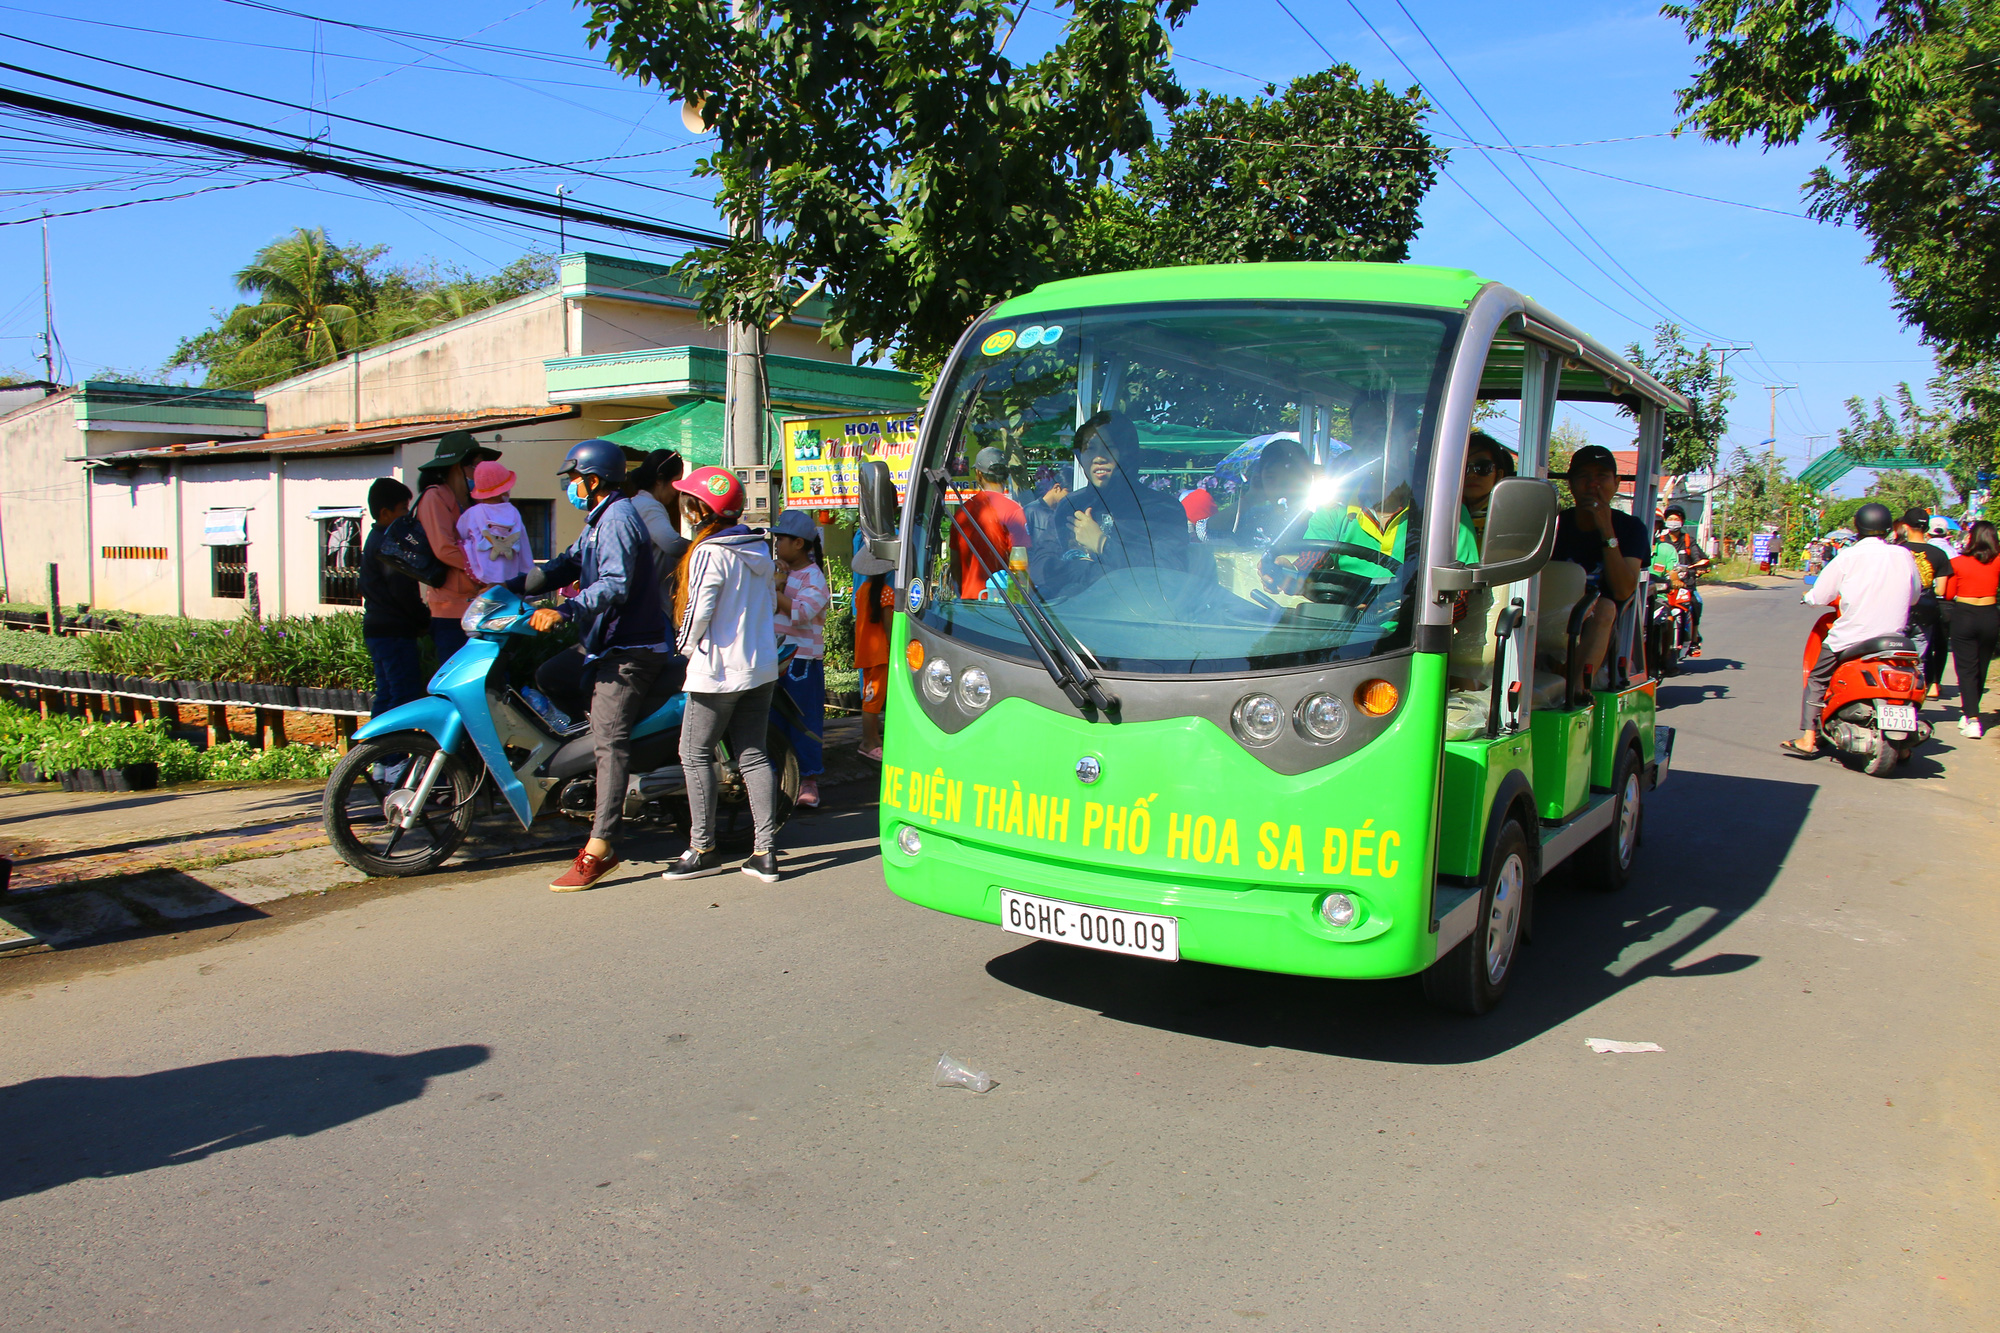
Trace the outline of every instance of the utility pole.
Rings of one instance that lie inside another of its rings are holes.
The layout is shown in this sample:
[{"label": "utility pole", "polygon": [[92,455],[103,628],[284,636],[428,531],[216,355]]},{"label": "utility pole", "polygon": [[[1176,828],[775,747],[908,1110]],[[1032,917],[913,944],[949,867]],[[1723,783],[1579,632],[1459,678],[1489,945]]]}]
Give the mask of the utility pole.
[{"label": "utility pole", "polygon": [[[727,331],[727,359],[725,373],[725,417],[724,466],[732,468],[748,468],[763,465],[765,424],[764,387],[765,332],[759,324],[731,318]],[[747,208],[731,219],[731,232],[737,244],[755,245],[762,239],[761,188],[755,191]],[[755,6],[745,0],[739,0],[735,24],[747,33],[756,30],[759,22]],[[738,72],[738,106],[751,95],[749,81]]]},{"label": "utility pole", "polygon": [[566,184],[558,184],[555,190],[557,202],[557,217],[559,228],[559,236],[558,259],[566,250],[566,219],[563,208],[565,192],[567,188]]},{"label": "utility pole", "polygon": [[1796,384],[1763,385],[1769,393],[1770,414],[1769,419],[1770,427],[1767,439],[1767,476],[1775,471],[1776,419],[1776,397],[1779,392],[1798,388]]},{"label": "utility pole", "polygon": [[43,336],[44,348],[43,356],[45,381],[52,385],[55,381],[55,341],[53,317],[50,252],[47,216],[45,212],[41,225],[44,266],[44,301],[45,327]]}]

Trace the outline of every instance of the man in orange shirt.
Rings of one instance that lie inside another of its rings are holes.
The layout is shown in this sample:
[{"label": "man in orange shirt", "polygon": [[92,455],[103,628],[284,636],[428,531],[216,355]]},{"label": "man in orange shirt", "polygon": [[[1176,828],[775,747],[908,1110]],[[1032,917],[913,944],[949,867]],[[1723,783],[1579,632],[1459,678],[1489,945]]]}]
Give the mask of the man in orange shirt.
[{"label": "man in orange shirt", "polygon": [[[1022,506],[1006,493],[1005,460],[999,449],[989,446],[979,451],[972,466],[977,489],[953,518],[952,548],[959,581],[959,596],[970,601],[982,598],[990,577],[1007,569],[1010,554],[1017,546],[1026,551],[1028,540],[1026,516]],[[970,534],[974,524],[987,538],[983,543]]]},{"label": "man in orange shirt", "polygon": [[446,582],[441,587],[419,586],[431,614],[431,631],[440,664],[450,659],[467,641],[460,621],[470,601],[487,585],[472,576],[468,560],[457,538],[457,519],[470,503],[470,476],[480,461],[498,461],[500,453],[477,445],[470,431],[453,431],[441,437],[434,458],[418,467],[419,495],[414,512],[436,557],[451,568]]}]

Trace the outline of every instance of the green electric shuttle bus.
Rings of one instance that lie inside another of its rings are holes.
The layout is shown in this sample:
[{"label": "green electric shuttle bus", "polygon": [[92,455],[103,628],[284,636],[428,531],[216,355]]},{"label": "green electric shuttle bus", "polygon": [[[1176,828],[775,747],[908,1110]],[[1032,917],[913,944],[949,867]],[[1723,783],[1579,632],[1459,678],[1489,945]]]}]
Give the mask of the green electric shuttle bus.
[{"label": "green electric shuttle bus", "polygon": [[[1256,264],[1142,271],[1055,282],[997,306],[959,341],[931,398],[902,507],[883,463],[862,465],[862,526],[873,553],[898,562],[879,826],[887,885],[908,901],[1046,940],[1140,956],[1345,979],[1421,975],[1433,1001],[1475,1014],[1496,1004],[1509,982],[1538,881],[1567,862],[1584,882],[1614,889],[1632,869],[1646,793],[1666,776],[1671,745],[1641,659],[1646,550],[1636,551],[1641,589],[1619,605],[1573,560],[1552,561],[1560,504],[1547,462],[1558,402],[1609,404],[1631,418],[1630,507],[1650,535],[1665,413],[1687,409],[1681,396],[1530,299],[1460,269],[1378,264]],[[1585,680],[1583,637],[1616,616],[1603,667]]]}]

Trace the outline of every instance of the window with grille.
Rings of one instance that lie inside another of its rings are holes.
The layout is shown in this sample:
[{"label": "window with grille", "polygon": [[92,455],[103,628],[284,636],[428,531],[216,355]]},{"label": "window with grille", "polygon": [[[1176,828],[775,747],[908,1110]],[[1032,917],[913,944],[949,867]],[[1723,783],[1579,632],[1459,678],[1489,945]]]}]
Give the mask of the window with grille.
[{"label": "window with grille", "polygon": [[335,517],[320,520],[319,599],[324,604],[361,605],[362,599],[359,575],[362,541],[360,519],[351,517]]},{"label": "window with grille", "polygon": [[216,598],[245,599],[248,568],[247,545],[210,546],[212,561],[212,596]]},{"label": "window with grille", "polygon": [[553,501],[512,499],[512,503],[520,514],[530,542],[531,555],[538,561],[546,561],[552,558]]}]

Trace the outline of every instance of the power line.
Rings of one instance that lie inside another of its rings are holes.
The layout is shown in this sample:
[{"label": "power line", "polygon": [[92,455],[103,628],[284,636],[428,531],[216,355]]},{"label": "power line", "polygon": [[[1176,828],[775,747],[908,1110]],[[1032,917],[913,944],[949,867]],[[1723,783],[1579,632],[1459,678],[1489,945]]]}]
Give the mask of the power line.
[{"label": "power line", "polygon": [[[509,158],[536,168],[562,171],[706,203],[713,201],[685,192],[578,168],[573,164],[556,164],[505,150],[486,147],[371,120],[256,94],[81,52],[63,52],[62,48],[9,34],[0,34],[8,39],[62,54],[75,54],[98,63],[285,108],[305,112],[444,145]],[[92,87],[0,61],[0,67],[82,87]],[[294,136],[306,142],[318,142],[317,136]],[[130,95],[94,88],[123,98]],[[212,119],[221,119],[196,111],[192,113]],[[223,122],[244,126],[244,122],[230,120]]]},{"label": "power line", "polygon": [[704,247],[729,245],[727,236],[689,228],[512,195],[375,166],[317,152],[280,148],[159,121],[129,116],[90,106],[47,98],[12,89],[0,88],[0,103],[41,115],[158,139],[216,149],[250,160],[282,163],[318,173],[562,220],[570,219],[597,226]]}]

